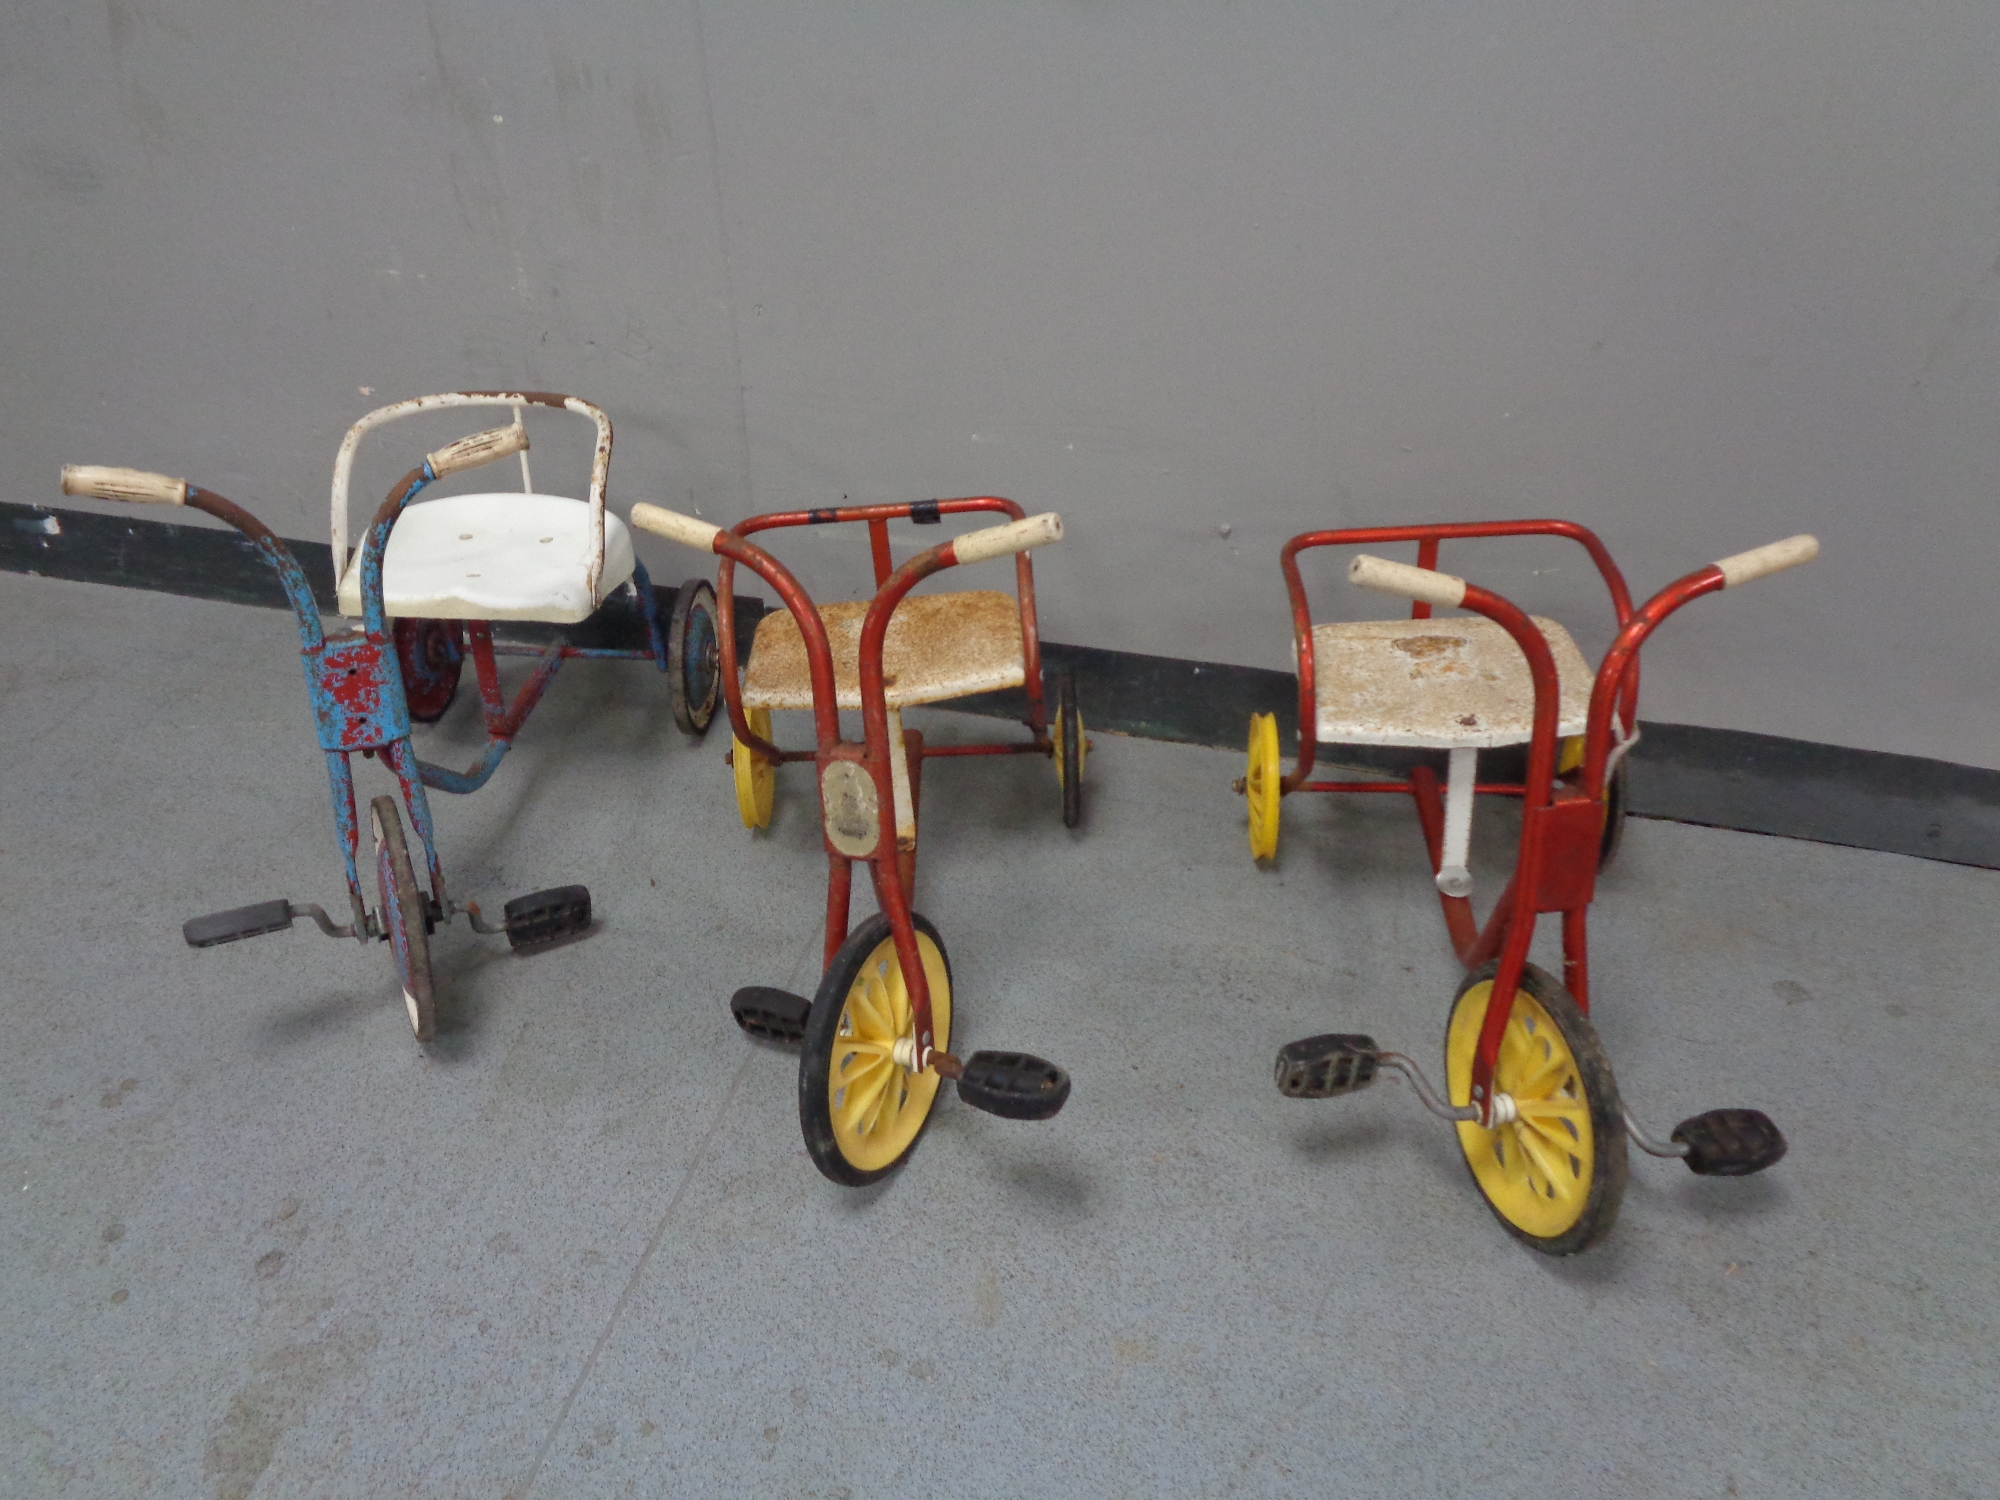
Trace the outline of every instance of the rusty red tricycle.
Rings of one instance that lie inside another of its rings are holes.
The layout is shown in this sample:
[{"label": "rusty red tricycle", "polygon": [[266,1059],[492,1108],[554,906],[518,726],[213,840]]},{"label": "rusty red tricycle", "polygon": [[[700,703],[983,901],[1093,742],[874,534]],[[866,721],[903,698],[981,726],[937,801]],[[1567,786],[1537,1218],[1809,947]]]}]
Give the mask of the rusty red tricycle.
[{"label": "rusty red tricycle", "polygon": [[[1315,531],[1292,538],[1281,554],[1294,617],[1299,689],[1299,755],[1292,772],[1281,776],[1275,716],[1253,717],[1245,793],[1254,856],[1275,855],[1281,797],[1295,792],[1406,793],[1415,801],[1452,946],[1468,972],[1454,999],[1445,1035],[1446,1092],[1440,1096],[1414,1062],[1363,1035],[1329,1034],[1290,1043],[1279,1052],[1275,1079],[1287,1097],[1326,1098],[1363,1088],[1383,1067],[1402,1073],[1430,1111],[1454,1123],[1469,1170],[1490,1208],[1515,1237],[1550,1255],[1575,1254],[1600,1240],[1614,1221],[1627,1177],[1626,1135],[1652,1155],[1679,1158],[1700,1175],[1747,1176],[1779,1161],[1787,1144],[1770,1117],[1751,1109],[1715,1109],[1682,1121],[1662,1143],[1643,1129],[1624,1105],[1590,1019],[1586,922],[1598,872],[1615,851],[1624,814],[1624,755],[1636,741],[1639,648],[1666,618],[1694,599],[1813,559],[1816,540],[1800,535],[1698,569],[1635,608],[1620,572],[1595,534],[1569,521],[1527,521]],[[1565,537],[1585,547],[1610,593],[1619,629],[1594,674],[1561,624],[1525,613],[1506,598],[1436,569],[1442,541],[1515,536]],[[1417,566],[1361,554],[1350,560],[1352,582],[1417,601],[1407,619],[1313,625],[1297,559],[1307,548],[1416,542]],[[1518,797],[1523,816],[1513,876],[1482,929],[1473,916],[1468,856],[1474,795]],[[1447,785],[1421,763],[1404,780],[1313,780],[1317,748],[1337,743],[1446,749]],[[1563,980],[1527,962],[1538,916],[1562,915]],[[1480,749],[1527,743],[1520,784],[1478,782]],[[1432,620],[1433,606],[1471,610],[1471,616]]]},{"label": "rusty red tricycle", "polygon": [[[822,976],[813,1000],[764,987],[741,989],[731,1002],[738,1023],[755,1036],[800,1041],[799,1109],[807,1151],[825,1177],[857,1187],[879,1180],[906,1160],[928,1122],[941,1080],[954,1080],[963,1101],[1007,1119],[1052,1118],[1067,1100],[1071,1082],[1064,1070],[1028,1053],[982,1051],[962,1061],[949,1052],[954,1011],[950,963],[937,928],[912,908],[922,761],[937,755],[1035,753],[1054,755],[1062,776],[1066,819],[1072,823],[1084,744],[1072,685],[1063,685],[1057,735],[1045,732],[1027,550],[1061,538],[1061,519],[1052,512],[1027,518],[1011,501],[982,497],[759,516],[728,529],[647,504],[633,507],[633,525],[717,555],[721,675],[735,739],[731,755],[744,822],[758,827],[769,820],[775,767],[788,760],[814,762],[829,871]],[[817,608],[791,572],[748,536],[767,527],[859,520],[871,526],[878,585],[872,599]],[[925,747],[921,733],[901,727],[901,707],[1011,686],[1027,688],[1031,741],[1015,746]],[[733,575],[738,562],[764,577],[787,608],[761,622],[744,682],[737,682],[733,635]],[[885,524],[892,517],[922,522],[977,512],[999,512],[1013,519],[943,541],[891,570]],[[947,568],[1016,555],[1021,597],[974,592],[905,597],[919,582]],[[772,741],[769,711],[793,706],[813,711],[816,745],[812,751],[784,751]],[[849,931],[853,865],[868,865],[879,912]],[[842,739],[840,708],[860,709],[863,742]]]}]

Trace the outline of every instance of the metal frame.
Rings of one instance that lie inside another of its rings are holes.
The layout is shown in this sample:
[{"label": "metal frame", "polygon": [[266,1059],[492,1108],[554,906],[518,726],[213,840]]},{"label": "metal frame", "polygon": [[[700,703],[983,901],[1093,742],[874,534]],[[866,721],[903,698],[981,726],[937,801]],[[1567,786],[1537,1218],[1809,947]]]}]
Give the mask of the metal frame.
[{"label": "metal frame", "polygon": [[[1279,781],[1280,796],[1297,792],[1408,793],[1415,803],[1435,877],[1444,871],[1446,807],[1434,770],[1419,765],[1406,780],[1354,782],[1311,779],[1319,743],[1311,616],[1297,561],[1299,552],[1321,547],[1417,542],[1419,567],[1435,571],[1444,540],[1558,535],[1584,546],[1607,586],[1619,627],[1595,674],[1580,763],[1558,774],[1559,682],[1548,644],[1527,614],[1502,596],[1466,583],[1462,606],[1505,628],[1525,655],[1534,689],[1534,717],[1523,784],[1476,783],[1475,794],[1520,797],[1524,808],[1514,874],[1481,928],[1467,896],[1440,889],[1439,899],[1454,952],[1467,969],[1499,959],[1474,1065],[1471,1098],[1483,1124],[1491,1126],[1493,1071],[1539,915],[1562,915],[1565,985],[1582,1012],[1589,1013],[1587,919],[1599,862],[1607,777],[1637,729],[1638,650],[1657,626],[1690,600],[1725,587],[1725,573],[1714,563],[1686,576],[1635,608],[1622,576],[1597,536],[1578,524],[1553,520],[1326,530],[1297,535],[1283,547],[1282,563],[1292,607],[1298,663],[1299,752],[1294,769]],[[1430,618],[1432,605],[1417,601],[1411,618]]]},{"label": "metal frame", "polygon": [[[669,670],[665,637],[658,622],[654,591],[645,567],[635,559],[631,582],[649,635],[647,649],[579,648],[560,639],[543,647],[494,640],[490,621],[467,621],[465,633],[480,692],[487,744],[481,758],[463,773],[418,761],[424,785],[450,794],[472,793],[488,781],[564,661],[579,657],[651,660],[662,673]],[[587,499],[593,515],[593,550],[589,580],[593,603],[599,606],[605,547],[604,506],[613,435],[610,421],[604,410],[578,397],[540,391],[465,391],[413,398],[372,411],[350,427],[337,454],[332,487],[332,554],[336,592],[348,566],[347,528],[352,467],[362,437],[376,428],[425,412],[463,407],[512,408],[518,419],[526,405],[571,412],[589,419],[597,430]],[[403,509],[437,476],[425,467],[402,480],[371,523],[371,531],[392,525]],[[501,688],[496,657],[535,657],[537,666],[509,704]],[[364,551],[362,585],[365,630],[375,632],[381,609],[379,559],[371,588]],[[526,451],[520,453],[524,491],[533,493]]]},{"label": "metal frame", "polygon": [[[915,583],[953,562],[942,562],[897,584],[921,559],[942,553],[948,542],[915,557],[899,570],[892,566],[887,521],[907,518],[918,524],[937,524],[946,515],[997,513],[1017,522],[1027,514],[1016,502],[992,495],[964,498],[767,513],[740,522],[728,533],[740,542],[761,531],[798,526],[863,522],[868,525],[877,593],[863,629],[861,660],[864,725],[868,716],[869,631],[884,595],[894,584],[898,602]],[[919,731],[901,732],[913,823],[925,758],[1027,754],[1054,755],[1044,695],[1031,554],[1022,551],[1015,556],[1017,594],[1022,636],[1029,741],[927,747]],[[734,571],[738,555],[718,544],[717,617],[723,690],[735,739],[774,764],[823,759],[825,740],[813,751],[787,751],[751,732],[741,698],[734,616]],[[812,666],[816,715],[823,697],[837,723],[830,650],[816,607],[793,579],[791,584],[811,615],[810,629],[794,606]],[[906,842],[894,839],[906,903],[914,889],[916,850],[913,834]],[[836,932],[830,895],[825,962],[830,964],[846,934],[845,900]],[[874,639],[872,670],[880,680],[881,650],[893,601],[882,617],[881,635]],[[881,736],[887,745],[892,713],[883,702]],[[827,651],[824,693],[818,674],[816,651]],[[741,559],[778,587],[769,574],[746,557]],[[759,546],[757,554],[780,566]]]},{"label": "metal frame", "polygon": [[[1032,741],[926,748],[920,731],[904,730],[897,745],[891,727],[901,719],[887,707],[882,658],[889,622],[901,600],[921,581],[958,563],[955,538],[933,546],[892,569],[885,523],[906,517],[925,524],[949,514],[998,512],[1017,522],[1026,514],[1014,501],[986,496],[924,502],[820,509],[756,516],[714,536],[713,549],[720,557],[717,592],[722,681],[736,741],[774,762],[813,761],[821,783],[822,831],[829,867],[822,968],[830,965],[848,934],[853,865],[866,862],[879,908],[890,926],[911,1001],[916,1044],[913,1071],[936,1066],[945,1078],[957,1077],[957,1060],[934,1049],[928,978],[919,952],[912,918],[916,851],[915,838],[898,839],[895,781],[899,763],[906,765],[912,812],[920,800],[921,766],[927,756],[1053,754],[1042,695],[1031,561],[1025,550],[1015,555]],[[832,651],[816,605],[791,572],[749,536],[774,527],[867,521],[878,587],[862,624],[858,662],[864,738],[858,745],[841,737]],[[734,569],[738,562],[753,569],[777,592],[799,627],[807,652],[816,742],[812,751],[787,751],[750,733],[738,683],[733,619]],[[836,847],[827,814],[825,790],[829,770],[840,764],[859,765],[874,789],[876,832],[863,854]]]},{"label": "metal frame", "polygon": [[[593,564],[590,579],[593,604],[603,604],[599,594],[604,554],[604,500],[612,442],[612,426],[606,413],[592,403],[559,393],[531,391],[468,391],[443,393],[401,401],[368,413],[349,429],[336,456],[331,495],[331,546],[336,588],[348,562],[349,490],[354,457],[362,438],[375,428],[424,412],[464,407],[510,407],[518,419],[524,406],[533,405],[585,415],[597,431],[587,503],[592,507],[594,526]],[[524,490],[532,494],[532,484],[525,451],[521,456]]]},{"label": "metal frame", "polygon": [[[576,398],[539,392],[458,392],[404,402],[372,412],[348,432],[335,465],[332,562],[335,596],[345,563],[346,502],[353,456],[361,436],[376,426],[425,410],[458,407],[512,407],[516,424],[464,438],[429,455],[393,487],[362,534],[357,558],[361,622],[329,636],[305,571],[289,547],[247,510],[212,492],[161,475],[89,466],[64,470],[64,491],[104,498],[191,506],[233,526],[275,572],[300,631],[302,665],[330,784],[332,810],[349,893],[352,923],[336,924],[316,906],[279,902],[222,914],[214,941],[231,941],[288,926],[293,917],[308,916],[329,935],[367,940],[403,936],[395,911],[371,912],[360,876],[360,828],[351,759],[354,753],[379,759],[395,773],[406,813],[422,845],[429,892],[404,920],[422,920],[426,931],[463,913],[481,933],[506,933],[517,946],[561,935],[562,923],[538,929],[533,907],[497,925],[485,922],[476,904],[452,902],[438,849],[427,789],[468,793],[489,779],[562,662],[571,655],[652,658],[660,670],[685,669],[687,662],[670,662],[649,579],[636,561],[632,581],[647,622],[647,650],[572,648],[560,638],[545,649],[513,648],[540,660],[510,704],[499,686],[496,654],[511,653],[494,643],[490,621],[467,620],[489,741],[479,761],[464,773],[432,765],[416,755],[404,669],[383,597],[383,562],[390,534],[409,503],[438,478],[520,453],[524,483],[532,490],[520,413],[529,404],[586,415],[597,431],[590,492],[597,533],[591,587],[594,600],[603,567],[603,497],[611,444],[611,425],[601,410]],[[422,1040],[427,1033],[412,999],[412,1020]],[[536,896],[566,897],[568,887]],[[570,913],[588,912],[587,896]]]}]

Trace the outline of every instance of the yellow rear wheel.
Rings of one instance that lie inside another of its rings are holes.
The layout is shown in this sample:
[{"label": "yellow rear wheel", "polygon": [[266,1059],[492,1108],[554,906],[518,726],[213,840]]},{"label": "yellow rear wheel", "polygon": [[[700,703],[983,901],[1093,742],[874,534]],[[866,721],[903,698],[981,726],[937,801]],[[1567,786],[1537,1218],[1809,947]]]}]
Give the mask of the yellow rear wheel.
[{"label": "yellow rear wheel", "polygon": [[1249,839],[1253,859],[1266,860],[1276,857],[1280,827],[1281,779],[1279,740],[1275,714],[1254,714],[1251,721],[1245,791],[1248,810]]},{"label": "yellow rear wheel", "polygon": [[[1567,1256],[1587,1248],[1607,1233],[1616,1216],[1627,1177],[1625,1136],[1616,1085],[1593,1028],[1564,988],[1551,975],[1526,965],[1504,1034],[1494,1076],[1494,1089],[1512,1099],[1515,1118],[1490,1130],[1474,1122],[1455,1127],[1469,1169],[1488,1205],[1515,1236],[1543,1253]],[[1489,963],[1468,976],[1453,1004],[1445,1046],[1448,1095],[1454,1106],[1469,1104],[1473,1064],[1497,966]]]},{"label": "yellow rear wheel", "polygon": [[[732,760],[739,813],[746,828],[755,829],[769,826],[774,799],[775,766],[732,735]],[[772,734],[770,712],[763,708],[753,708],[746,711],[747,726],[755,736],[769,742]]]},{"label": "yellow rear wheel", "polygon": [[[909,990],[887,920],[878,913],[853,932],[827,969],[813,1003],[800,1060],[800,1119],[809,1155],[824,1175],[842,1185],[861,1186],[880,1179],[905,1159],[926,1127],[941,1080],[935,1070],[916,1071],[906,1065],[916,1040]],[[929,988],[934,1048],[948,1052],[952,1017],[950,964],[933,926],[921,916],[912,918]],[[895,1058],[898,1041],[906,1043],[904,1060]]]},{"label": "yellow rear wheel", "polygon": [[1063,821],[1066,827],[1075,828],[1080,824],[1082,808],[1082,787],[1089,746],[1077,697],[1073,674],[1065,671],[1059,679],[1057,710],[1051,725],[1051,743],[1061,796]]},{"label": "yellow rear wheel", "polygon": [[[1063,718],[1057,717],[1051,725],[1051,735],[1059,786],[1067,788],[1068,776],[1065,758],[1066,739]],[[1077,777],[1080,782],[1089,751],[1089,741],[1083,733],[1083,721],[1080,709],[1075,716],[1077,731]]]}]

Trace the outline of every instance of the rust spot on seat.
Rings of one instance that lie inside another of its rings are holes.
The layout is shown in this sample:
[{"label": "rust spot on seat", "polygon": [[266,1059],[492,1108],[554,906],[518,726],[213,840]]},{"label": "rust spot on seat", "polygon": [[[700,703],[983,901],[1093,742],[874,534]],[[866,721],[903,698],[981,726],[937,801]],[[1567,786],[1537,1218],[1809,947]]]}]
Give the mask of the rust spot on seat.
[{"label": "rust spot on seat", "polygon": [[1422,635],[1394,639],[1391,645],[1409,655],[1420,658],[1430,658],[1461,649],[1467,644],[1463,636]]},{"label": "rust spot on seat", "polygon": [[[890,707],[937,701],[970,693],[1020,686],[1024,681],[1024,651],[1017,599],[998,590],[916,595],[905,599],[890,622],[883,649],[884,684]],[[802,637],[789,610],[768,613],[759,624],[743,686],[743,702],[749,707],[806,708],[813,704],[807,655]],[[870,600],[830,603],[819,608],[834,661],[837,697],[841,708],[859,708],[859,639]]]}]

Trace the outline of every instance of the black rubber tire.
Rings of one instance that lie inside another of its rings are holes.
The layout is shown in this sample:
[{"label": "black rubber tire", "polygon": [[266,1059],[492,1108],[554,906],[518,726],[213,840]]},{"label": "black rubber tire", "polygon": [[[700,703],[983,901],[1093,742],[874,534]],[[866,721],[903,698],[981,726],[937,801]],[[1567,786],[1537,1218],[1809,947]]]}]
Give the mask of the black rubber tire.
[{"label": "black rubber tire", "polygon": [[458,688],[464,660],[463,622],[399,617],[393,623],[394,643],[412,721],[425,724],[437,724],[450,708]]},{"label": "black rubber tire", "polygon": [[1057,716],[1061,731],[1061,764],[1059,769],[1062,803],[1062,820],[1065,828],[1076,829],[1082,821],[1083,770],[1084,758],[1083,731],[1073,672],[1063,671],[1058,678]]},{"label": "black rubber tire", "polygon": [[[1524,966],[1520,988],[1528,992],[1555,1024],[1575,1062],[1588,1106],[1593,1137],[1593,1168],[1583,1213],[1561,1234],[1543,1238],[1523,1231],[1488,1198],[1462,1148],[1461,1155],[1480,1198],[1511,1235],[1535,1250],[1551,1256],[1570,1256],[1591,1248],[1607,1234],[1615,1221],[1627,1182],[1629,1169],[1622,1106],[1610,1065],[1592,1025],[1559,981],[1533,964]],[[1454,1013],[1459,999],[1476,986],[1494,978],[1499,964],[1491,961],[1468,973],[1454,996]],[[1447,1054],[1446,1073],[1450,1077],[1450,1062]]]},{"label": "black rubber tire", "polygon": [[[811,1007],[801,1051],[799,1079],[799,1105],[801,1126],[808,1154],[821,1173],[838,1185],[860,1187],[879,1181],[905,1164],[921,1139],[937,1106],[935,1097],[921,1126],[900,1155],[887,1165],[873,1170],[859,1168],[849,1161],[837,1143],[830,1111],[829,1079],[836,1032],[850,992],[867,958],[891,933],[886,917],[877,912],[850,933],[823,975]],[[950,959],[936,928],[923,916],[912,913],[913,926],[936,945],[950,979]]]},{"label": "black rubber tire", "polygon": [[1601,836],[1598,868],[1600,872],[1609,866],[1617,854],[1622,843],[1627,812],[1627,766],[1622,760],[1614,769],[1606,787],[1606,815]]},{"label": "black rubber tire", "polygon": [[696,578],[685,581],[678,590],[670,613],[666,643],[669,696],[675,723],[684,733],[697,738],[704,735],[715,713],[720,694],[720,660],[717,630],[717,608],[713,586],[704,579]]},{"label": "black rubber tire", "polygon": [[371,802],[371,823],[376,851],[376,868],[384,939],[390,944],[410,1023],[418,1042],[430,1042],[436,1034],[436,1011],[428,942],[430,923],[428,902],[419,884],[411,862],[396,799],[384,794]]}]

